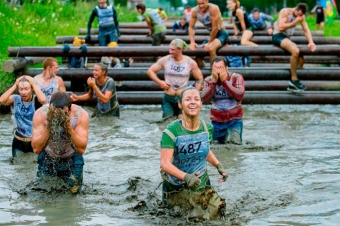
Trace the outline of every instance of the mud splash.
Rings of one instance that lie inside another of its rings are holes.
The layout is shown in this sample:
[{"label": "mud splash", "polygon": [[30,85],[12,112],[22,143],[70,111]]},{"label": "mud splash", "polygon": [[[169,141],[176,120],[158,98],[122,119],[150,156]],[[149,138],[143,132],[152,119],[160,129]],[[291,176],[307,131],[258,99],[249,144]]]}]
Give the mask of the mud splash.
[{"label": "mud splash", "polygon": [[[263,105],[261,106],[245,106],[244,117],[243,145],[220,145],[213,143],[211,147],[214,153],[224,166],[229,176],[226,183],[218,183],[216,178],[220,176],[214,167],[208,165],[208,170],[212,185],[219,196],[226,200],[225,213],[225,220],[209,221],[188,221],[180,209],[170,212],[161,207],[161,178],[159,171],[160,140],[162,131],[172,119],[160,120],[161,114],[159,106],[123,106],[120,119],[91,119],[89,141],[85,156],[83,193],[72,196],[62,180],[41,182],[36,179],[37,166],[35,154],[21,155],[13,164],[9,161],[11,156],[12,128],[9,115],[1,115],[0,120],[0,224],[8,225],[39,224],[72,225],[307,225],[337,225],[340,220],[340,195],[339,191],[340,183],[340,106],[325,105],[321,106],[283,106]],[[202,111],[202,119],[209,120],[209,109],[205,107]],[[86,108],[87,112],[92,113],[92,108]]]}]

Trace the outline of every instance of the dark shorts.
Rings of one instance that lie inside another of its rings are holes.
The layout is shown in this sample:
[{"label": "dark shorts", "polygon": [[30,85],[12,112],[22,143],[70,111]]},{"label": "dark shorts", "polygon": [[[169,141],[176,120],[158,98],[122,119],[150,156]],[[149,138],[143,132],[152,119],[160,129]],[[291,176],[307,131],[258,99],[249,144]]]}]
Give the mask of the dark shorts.
[{"label": "dark shorts", "polygon": [[160,46],[163,41],[164,41],[166,32],[163,32],[155,34],[152,36],[152,46]]},{"label": "dark shorts", "polygon": [[[16,153],[20,151],[26,153],[33,152],[32,145],[31,147],[31,142],[27,142],[21,141],[17,139],[14,136],[12,143],[12,157],[16,157]],[[17,133],[16,135],[18,135]]]},{"label": "dark shorts", "polygon": [[98,36],[99,46],[106,46],[111,42],[116,42],[118,41],[117,32],[115,26],[111,26],[107,27],[101,27],[99,28],[99,32]]},{"label": "dark shorts", "polygon": [[177,116],[180,114],[182,114],[182,110],[178,107],[178,97],[171,96],[166,94],[165,93],[162,100],[162,104],[163,116],[161,117],[165,118],[173,116]]},{"label": "dark shorts", "polygon": [[228,43],[229,39],[229,35],[227,31],[225,30],[222,30],[218,31],[218,32],[216,36],[216,38],[220,40],[222,46],[223,46]]},{"label": "dark shorts", "polygon": [[63,179],[71,188],[77,185],[81,188],[83,180],[83,169],[84,161],[83,156],[75,152],[67,158],[63,159],[56,159],[52,158],[48,155],[46,151],[42,151],[38,157],[38,168],[37,175],[38,177],[43,176],[50,176],[59,177]]},{"label": "dark shorts", "polygon": [[283,39],[288,38],[285,34],[281,33],[276,33],[278,34],[273,34],[272,36],[272,40],[273,44],[279,47],[281,47],[281,43]]},{"label": "dark shorts", "polygon": [[212,124],[214,128],[213,136],[213,140],[217,140],[219,144],[224,144],[228,138],[231,134],[238,136],[237,138],[242,142],[243,123],[244,122],[240,119],[236,120],[233,120],[226,123],[222,122],[218,122],[212,121]]},{"label": "dark shorts", "polygon": [[324,22],[324,19],[322,18],[317,18],[316,23],[317,24],[321,24],[319,23]]}]

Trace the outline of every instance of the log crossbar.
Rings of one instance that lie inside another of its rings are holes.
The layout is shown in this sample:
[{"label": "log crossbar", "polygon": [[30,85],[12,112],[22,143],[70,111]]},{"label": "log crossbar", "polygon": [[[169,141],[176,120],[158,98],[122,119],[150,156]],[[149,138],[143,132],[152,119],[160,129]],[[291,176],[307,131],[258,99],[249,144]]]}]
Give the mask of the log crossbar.
[{"label": "log crossbar", "polygon": [[[151,37],[147,37],[144,35],[133,35],[125,36],[124,35],[118,38],[118,44],[150,44],[151,46],[152,41]],[[340,44],[340,39],[331,37],[323,37],[317,36],[312,38],[316,45],[333,44]],[[260,45],[272,45],[272,36],[255,36],[250,40]],[[75,36],[56,36],[56,44],[72,43]],[[297,44],[306,44],[308,43],[307,39],[303,36],[294,36],[290,38],[290,39]],[[165,44],[169,44],[173,39],[178,38],[178,35],[167,35],[162,43]],[[208,36],[195,36],[195,43],[201,43],[210,37]],[[91,41],[87,44],[94,44],[98,43],[98,35],[91,35]],[[234,38],[233,36],[229,36],[231,44],[240,44],[240,38]],[[188,43],[190,42],[188,35],[180,38]],[[78,36],[80,38],[84,40],[85,36]]]},{"label": "log crossbar", "polygon": [[[244,104],[304,104],[340,104],[340,92],[328,91],[322,91],[318,92],[306,91],[302,94],[299,95],[290,93],[286,91],[246,91],[244,98],[242,102]],[[117,92],[117,96],[119,104],[132,104],[130,105],[139,104],[161,104],[163,92]],[[96,100],[92,99],[91,101],[85,102],[77,102],[80,104],[89,103],[94,104]]]},{"label": "log crossbar", "polygon": [[[146,28],[120,28],[120,34],[123,35],[146,35],[150,33],[150,30]],[[188,36],[188,34],[186,31],[180,30],[173,31],[172,29],[167,29],[166,33],[167,35]],[[195,32],[195,36],[203,35],[207,36],[211,35],[209,31],[205,29],[196,29]],[[264,31],[260,30],[262,31],[254,31],[254,35],[259,36],[269,36],[267,32],[268,31]],[[303,31],[304,30],[296,30],[293,35],[296,36],[303,36],[305,35]],[[316,36],[323,36],[323,32],[321,31],[311,31],[313,37]],[[86,35],[87,33],[87,28],[80,28],[79,31],[79,35]],[[97,35],[98,33],[98,29],[96,28],[92,28],[91,30],[91,34],[93,35]],[[229,35],[230,36],[234,35],[234,30],[227,30],[227,31]]]},{"label": "log crossbar", "polygon": [[[69,56],[115,56],[120,57],[149,56],[163,56],[168,55],[170,49],[166,46],[146,46],[142,47],[117,47],[113,48],[103,47],[88,47],[86,53],[82,52],[78,47],[71,47],[70,53],[64,53],[62,47],[8,47],[8,57],[42,56],[49,56],[53,57],[62,56],[64,57]],[[259,46],[253,47],[237,46],[221,47],[217,52],[218,55],[241,55],[245,56],[252,55],[268,56],[279,55],[290,55],[288,52],[278,47],[272,46]],[[340,45],[319,45],[314,53],[306,46],[299,46],[300,54],[303,55],[333,55],[340,56]],[[202,48],[198,48],[194,51],[187,49],[183,50],[183,55],[203,57],[210,55]]]},{"label": "log crossbar", "polygon": [[[290,77],[290,68],[271,68],[269,71],[268,68],[258,67],[260,68],[230,68],[229,71],[240,73],[246,81],[253,80],[288,80]],[[322,80],[326,81],[336,80],[340,81],[340,71],[338,67],[327,67],[323,68],[317,67],[312,67],[314,68],[297,69],[297,74],[300,79],[305,80]],[[137,81],[135,80],[144,81],[149,81],[150,79],[147,75],[148,68],[125,68],[121,69],[108,69],[108,76],[112,77],[115,81]],[[62,77],[64,80],[81,79],[86,79],[92,75],[93,69],[83,69],[79,68],[75,69],[66,69],[60,68],[58,75]],[[27,75],[34,76],[41,73],[43,69],[35,69],[31,68],[24,71],[23,74]],[[210,75],[210,69],[201,69],[203,76],[206,77]],[[157,75],[160,79],[164,79],[164,70],[162,70],[157,73]]]}]

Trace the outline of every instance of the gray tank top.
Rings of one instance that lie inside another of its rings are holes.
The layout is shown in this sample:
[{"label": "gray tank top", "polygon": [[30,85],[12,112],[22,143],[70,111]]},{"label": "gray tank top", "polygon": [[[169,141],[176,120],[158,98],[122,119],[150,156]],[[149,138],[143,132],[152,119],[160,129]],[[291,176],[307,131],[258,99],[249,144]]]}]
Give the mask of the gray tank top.
[{"label": "gray tank top", "polygon": [[190,76],[190,58],[188,58],[188,61],[180,63],[179,64],[175,62],[171,56],[169,56],[168,60],[165,66],[165,82],[169,83],[171,89],[178,90],[183,88],[187,86]]},{"label": "gray tank top", "polygon": [[[282,33],[289,37],[292,36],[295,30],[295,26],[292,27],[286,30],[281,32]],[[286,23],[290,23],[294,21],[296,17],[292,14],[290,14]],[[277,30],[279,30],[277,24],[277,20],[274,25],[274,29]]]},{"label": "gray tank top", "polygon": [[207,30],[211,31],[212,29],[212,25],[210,12],[209,10],[202,16],[199,11],[197,7],[196,6],[197,16],[198,21],[200,21],[207,29]]},{"label": "gray tank top", "polygon": [[58,85],[55,77],[53,77],[50,83],[44,86],[39,84],[36,78],[34,79],[39,89],[44,93],[46,97],[46,101],[45,105],[48,105],[50,103],[51,97],[54,93],[58,92]]},{"label": "gray tank top", "polygon": [[[61,148],[60,149],[64,152],[57,154],[51,147],[49,140],[46,147],[45,150],[49,155],[50,156],[54,158],[66,158],[73,154],[75,151],[71,144],[64,139],[63,140],[63,136],[60,137],[59,148],[61,145]],[[79,105],[78,108],[73,118],[70,119],[70,124],[73,129],[76,127],[76,124],[80,113],[82,109]],[[46,118],[47,115],[48,109],[48,106],[43,106],[42,109]],[[65,132],[62,129],[61,134]],[[46,123],[47,125],[47,120]]]}]

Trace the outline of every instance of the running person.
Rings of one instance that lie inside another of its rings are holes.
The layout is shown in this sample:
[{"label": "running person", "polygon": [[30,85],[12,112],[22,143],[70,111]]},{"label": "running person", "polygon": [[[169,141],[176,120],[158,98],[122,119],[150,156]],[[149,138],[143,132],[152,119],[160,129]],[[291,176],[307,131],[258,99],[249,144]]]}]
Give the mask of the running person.
[{"label": "running person", "polygon": [[300,3],[294,8],[284,8],[280,11],[278,19],[274,25],[274,30],[272,38],[273,44],[280,47],[285,50],[291,53],[290,63],[291,79],[289,82],[288,90],[292,91],[296,91],[300,92],[305,90],[306,86],[301,83],[297,76],[296,72],[297,68],[302,68],[304,63],[304,58],[300,54],[299,49],[296,44],[289,39],[291,35],[293,35],[295,27],[298,23],[300,23],[304,31],[306,37],[308,41],[308,45],[309,49],[313,52],[316,50],[316,46],[313,41],[311,32],[306,21],[305,14],[307,10],[307,5],[304,3]]},{"label": "running person", "polygon": [[258,46],[254,42],[250,41],[253,35],[253,31],[254,31],[253,27],[248,17],[247,13],[240,8],[240,4],[238,0],[227,0],[227,6],[232,13],[232,22],[234,26],[234,36],[237,37],[241,31],[242,35],[241,40],[241,45],[248,46]]},{"label": "running person", "polygon": [[[228,33],[225,29],[223,25],[223,21],[219,7],[216,5],[208,2],[208,0],[197,0],[197,6],[192,11],[191,20],[190,18],[189,27],[190,49],[194,51],[197,47],[195,40],[195,24],[197,20],[201,22],[210,33],[210,37],[208,41],[203,43],[203,47],[206,52],[209,52],[210,58],[210,65],[213,59],[217,57],[216,51],[227,43],[229,38]],[[202,59],[198,58],[198,62],[200,67],[204,66],[200,64]]]},{"label": "running person", "polygon": [[320,29],[324,31],[324,25],[325,15],[325,11],[323,7],[321,5],[319,1],[318,1],[316,5],[311,11],[311,13],[316,13],[316,30],[319,30],[319,26],[320,27],[322,28]]},{"label": "running person", "polygon": [[153,9],[146,9],[146,6],[142,3],[140,3],[136,5],[137,12],[143,16],[144,17],[148,27],[150,31],[150,35],[152,38],[152,46],[160,46],[162,42],[165,38],[166,30],[167,29],[163,22],[163,21],[157,10]]},{"label": "running person", "polygon": [[[12,105],[13,120],[15,124],[14,127],[15,127],[14,136],[12,143],[12,157],[16,157],[16,154],[20,151],[25,153],[30,152],[34,152],[31,146],[32,136],[32,123],[33,117],[35,110],[35,95],[38,101],[42,104],[46,103],[46,98],[42,91],[36,85],[33,78],[29,76],[22,76],[17,78],[15,84],[3,94],[0,98],[0,104],[7,105]],[[13,94],[17,88],[19,94]],[[35,94],[34,96],[33,91]]]},{"label": "running person", "polygon": [[[196,81],[195,85],[197,89],[201,90],[203,81],[203,76],[195,61],[190,58],[182,54],[183,48],[187,48],[187,44],[183,40],[179,39],[175,39],[171,41],[169,48],[170,55],[165,56],[160,59],[154,64],[150,67],[147,73],[150,78],[156,83],[164,90],[164,96],[162,102],[163,118],[167,118],[173,116],[182,117],[182,110],[178,106],[178,97],[184,88],[188,86],[190,75],[192,73]],[[157,72],[164,68],[165,70],[164,80],[160,80],[157,76]]]}]

